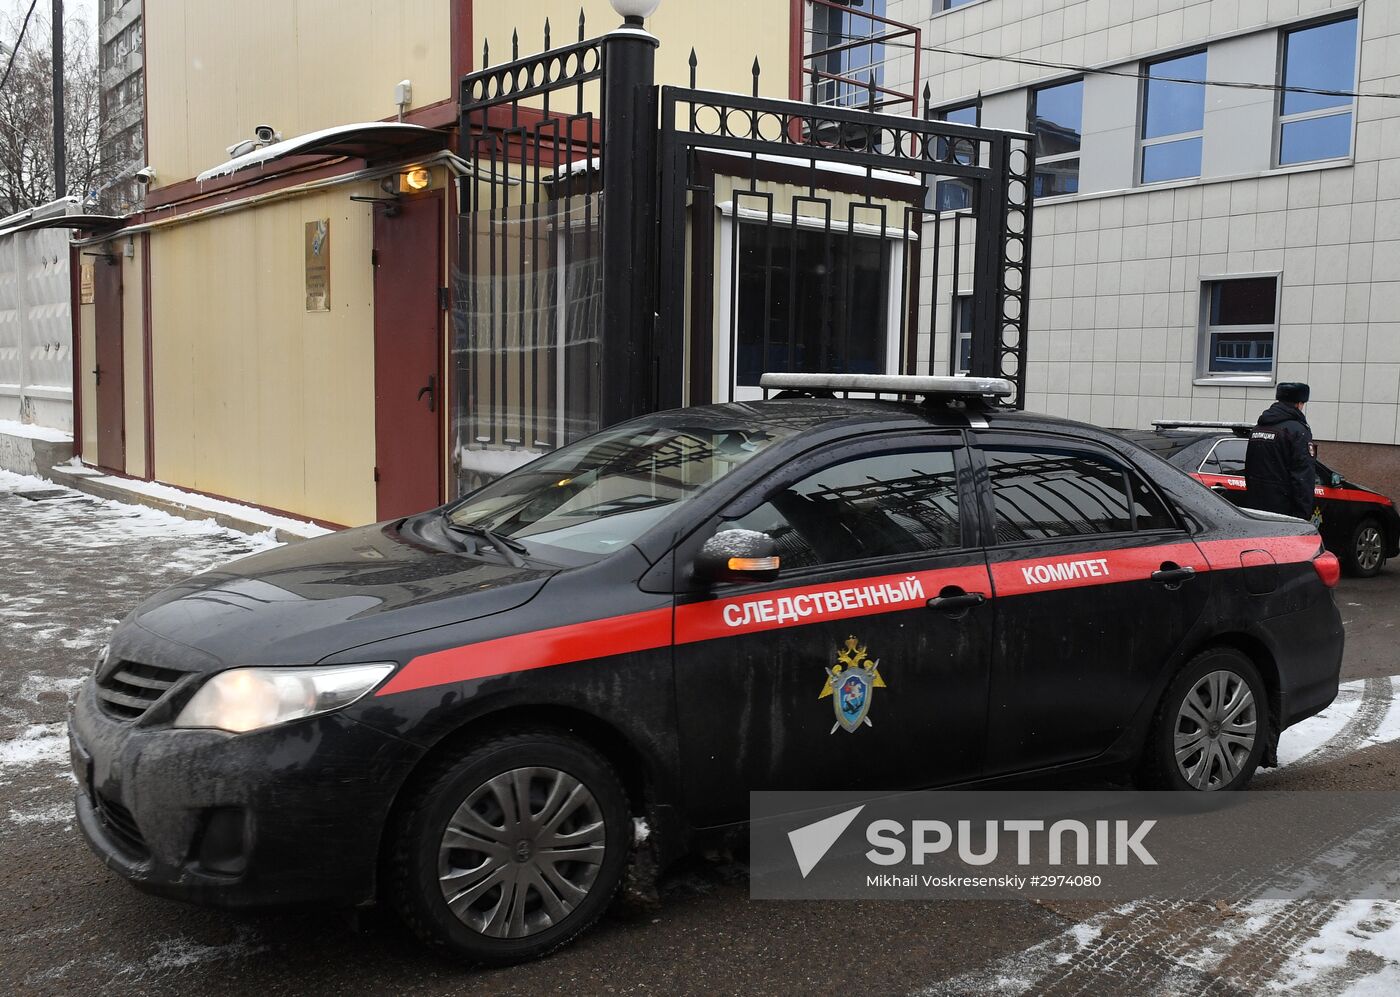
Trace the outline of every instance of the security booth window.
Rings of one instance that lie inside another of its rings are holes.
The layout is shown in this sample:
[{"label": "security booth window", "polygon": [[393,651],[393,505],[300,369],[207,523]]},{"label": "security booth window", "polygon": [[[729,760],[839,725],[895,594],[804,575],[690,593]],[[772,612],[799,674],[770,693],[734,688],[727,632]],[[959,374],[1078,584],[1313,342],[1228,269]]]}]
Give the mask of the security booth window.
[{"label": "security booth window", "polygon": [[[937,212],[971,210],[974,191],[970,183],[960,180],[942,180],[935,185],[933,194],[934,208]],[[976,126],[980,124],[980,106],[976,103],[944,109],[936,115],[941,120],[953,123]],[[955,148],[954,159],[962,165],[973,165],[976,148],[969,143],[968,152]],[[937,146],[937,157],[942,160],[948,156],[948,144],[946,140],[939,140]]]},{"label": "security booth window", "polygon": [[765,224],[739,222],[735,370],[738,386],[757,387],[764,372],[821,372],[876,373],[884,370],[887,352],[890,240],[823,226]]},{"label": "security booth window", "polygon": [[1202,323],[1201,336],[1205,359],[1202,373],[1208,376],[1236,375],[1267,376],[1273,373],[1277,332],[1278,278],[1273,275],[1206,281],[1202,287]]},{"label": "security booth window", "polygon": [[[1287,32],[1284,37],[1282,78],[1285,89],[1280,95],[1277,161],[1280,166],[1347,157],[1351,151],[1355,97],[1348,96],[1356,86],[1357,19],[1354,14],[1348,18]],[[1333,91],[1328,93],[1304,91]]]},{"label": "security booth window", "polygon": [[1029,128],[1035,138],[1036,171],[1034,183],[1034,197],[1046,197],[1078,193],[1079,179],[1084,85],[1082,79],[1030,91]]},{"label": "security booth window", "polygon": [[1201,172],[1204,124],[1205,86],[1193,81],[1206,79],[1207,52],[1201,51],[1147,64],[1144,68],[1140,180],[1144,184],[1199,177]]},{"label": "security booth window", "polygon": [[997,447],[984,450],[992,492],[996,538],[998,544],[1172,528],[1175,522],[1160,498],[1139,477],[1093,454],[1050,448],[1033,450]]},{"label": "security booth window", "polygon": [[952,550],[961,546],[957,476],[952,450],[926,450],[864,456],[827,467],[770,495],[763,505],[731,523],[730,527],[764,532],[774,539],[784,570],[859,560]]}]

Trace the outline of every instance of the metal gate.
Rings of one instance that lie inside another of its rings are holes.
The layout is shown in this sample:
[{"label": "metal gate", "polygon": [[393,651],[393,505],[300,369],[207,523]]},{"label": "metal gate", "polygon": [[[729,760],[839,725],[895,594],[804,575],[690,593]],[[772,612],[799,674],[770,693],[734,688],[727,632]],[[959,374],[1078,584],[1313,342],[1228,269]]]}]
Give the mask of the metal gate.
[{"label": "metal gate", "polygon": [[[926,94],[921,118],[879,113],[872,79],[867,110],[758,97],[758,62],[750,96],[698,89],[693,51],[689,87],[653,85],[654,36],[624,28],[590,40],[581,14],[575,41],[554,48],[547,21],[542,53],[522,58],[515,37],[509,62],[464,76],[460,88],[460,151],[471,170],[460,180],[457,254],[454,262],[450,456],[458,493],[604,425],[643,411],[743,394],[761,370],[942,371],[931,346],[939,330],[969,329],[971,373],[1004,375],[1023,387],[1033,159],[1029,136],[934,120]],[[939,183],[965,187],[966,198],[938,198]]]},{"label": "metal gate", "polygon": [[[934,332],[945,328],[955,347],[959,327],[968,330],[971,348],[965,372],[1006,377],[1023,393],[1030,236],[1030,178],[1035,170],[1030,135],[937,121],[925,97],[921,118],[758,97],[760,68],[755,62],[751,96],[697,89],[693,55],[691,86],[661,88],[660,343],[665,353],[663,382],[680,385],[682,364],[688,365],[689,402],[751,395],[763,370],[944,373],[934,350]],[[956,198],[938,197],[939,184],[959,184],[968,194]],[[867,106],[878,101],[872,80]]]}]

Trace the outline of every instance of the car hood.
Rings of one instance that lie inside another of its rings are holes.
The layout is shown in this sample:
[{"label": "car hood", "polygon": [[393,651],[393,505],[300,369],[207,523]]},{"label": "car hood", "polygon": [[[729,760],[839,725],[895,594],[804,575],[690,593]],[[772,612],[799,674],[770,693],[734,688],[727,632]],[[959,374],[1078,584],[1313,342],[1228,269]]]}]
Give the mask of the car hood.
[{"label": "car hood", "polygon": [[496,559],[440,550],[410,540],[392,523],[343,531],[240,559],[160,592],[133,611],[112,636],[111,657],[184,670],[215,670],[238,664],[311,664],[331,654],[390,637],[473,619],[516,608],[535,596],[557,568],[537,565],[514,567]]}]

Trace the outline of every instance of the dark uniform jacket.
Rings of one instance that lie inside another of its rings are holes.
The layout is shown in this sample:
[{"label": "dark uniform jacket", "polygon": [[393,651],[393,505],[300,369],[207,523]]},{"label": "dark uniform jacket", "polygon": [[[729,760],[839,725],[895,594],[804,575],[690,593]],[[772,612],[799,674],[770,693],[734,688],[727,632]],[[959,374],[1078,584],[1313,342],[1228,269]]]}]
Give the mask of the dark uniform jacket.
[{"label": "dark uniform jacket", "polygon": [[1245,478],[1247,483],[1246,504],[1252,508],[1309,519],[1313,514],[1316,473],[1312,450],[1312,435],[1304,414],[1292,404],[1276,401],[1260,418],[1250,437],[1246,454]]}]

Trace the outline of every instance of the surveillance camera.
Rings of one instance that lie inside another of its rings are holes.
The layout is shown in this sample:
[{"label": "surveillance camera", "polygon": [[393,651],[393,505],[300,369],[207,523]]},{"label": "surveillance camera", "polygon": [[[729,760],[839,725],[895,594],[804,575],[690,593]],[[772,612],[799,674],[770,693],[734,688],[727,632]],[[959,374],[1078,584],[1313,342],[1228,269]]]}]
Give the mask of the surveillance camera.
[{"label": "surveillance camera", "polygon": [[246,139],[225,148],[227,155],[231,158],[237,158],[254,151],[259,148],[259,143],[253,139]]},{"label": "surveillance camera", "polygon": [[271,126],[267,125],[257,125],[254,130],[255,137],[260,143],[269,144],[281,140],[281,134]]},{"label": "surveillance camera", "polygon": [[156,176],[155,171],[149,166],[145,166],[134,174],[134,178],[139,185],[146,186],[150,185],[154,180]]}]

